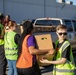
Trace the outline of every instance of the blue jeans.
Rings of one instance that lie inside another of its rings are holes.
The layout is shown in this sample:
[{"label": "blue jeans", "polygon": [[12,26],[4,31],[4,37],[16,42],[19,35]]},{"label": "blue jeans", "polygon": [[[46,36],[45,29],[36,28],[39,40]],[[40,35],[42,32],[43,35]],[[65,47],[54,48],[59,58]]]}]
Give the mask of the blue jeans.
[{"label": "blue jeans", "polygon": [[16,60],[7,60],[9,69],[8,74],[9,75],[19,75],[17,73],[16,64]]}]

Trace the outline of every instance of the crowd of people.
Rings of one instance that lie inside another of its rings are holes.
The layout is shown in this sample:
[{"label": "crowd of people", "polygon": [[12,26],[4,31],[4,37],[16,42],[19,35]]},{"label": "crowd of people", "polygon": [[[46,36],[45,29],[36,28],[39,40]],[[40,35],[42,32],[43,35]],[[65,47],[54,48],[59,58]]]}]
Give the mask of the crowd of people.
[{"label": "crowd of people", "polygon": [[53,73],[53,75],[75,75],[75,66],[72,50],[71,45],[68,40],[66,36],[67,34],[67,29],[65,25],[58,25],[56,28],[56,32],[58,36],[58,40],[54,44],[54,49],[50,49],[40,50],[36,47],[37,44],[35,38],[33,34],[34,30],[33,24],[32,22],[27,20],[22,23],[23,31],[20,36],[17,32],[13,31],[15,30],[17,26],[16,22],[10,19],[10,15],[8,15],[4,16],[1,12],[0,15],[0,75],[6,75],[6,70],[7,64],[9,69],[8,71],[8,75],[41,75],[41,71],[38,64],[36,57],[36,55],[44,54],[48,54],[50,55],[54,54],[54,58],[53,61],[47,61],[49,60],[45,59],[45,56],[41,58],[40,62],[43,63],[47,63],[54,64]]},{"label": "crowd of people", "polygon": [[9,68],[8,75],[18,75],[17,72],[16,65],[16,61],[18,56],[17,52],[18,54],[18,41],[20,37],[20,35],[13,31],[15,30],[17,25],[15,21],[11,20],[10,21],[10,16],[8,15],[4,16],[1,12],[0,15],[0,75],[6,75],[6,70],[7,64]]}]

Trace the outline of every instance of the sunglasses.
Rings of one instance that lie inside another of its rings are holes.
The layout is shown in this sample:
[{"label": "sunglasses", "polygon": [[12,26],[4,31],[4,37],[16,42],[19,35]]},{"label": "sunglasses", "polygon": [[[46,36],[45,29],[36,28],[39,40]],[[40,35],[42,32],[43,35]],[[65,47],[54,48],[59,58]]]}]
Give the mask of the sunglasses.
[{"label": "sunglasses", "polygon": [[67,35],[67,33],[65,32],[63,33],[57,33],[60,35]]}]

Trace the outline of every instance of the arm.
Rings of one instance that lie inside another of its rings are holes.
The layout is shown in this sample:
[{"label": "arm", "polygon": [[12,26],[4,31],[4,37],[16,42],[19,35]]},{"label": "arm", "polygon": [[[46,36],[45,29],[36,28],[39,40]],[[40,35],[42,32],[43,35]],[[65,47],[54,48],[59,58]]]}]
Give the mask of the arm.
[{"label": "arm", "polygon": [[45,63],[56,64],[63,64],[67,61],[65,60],[69,60],[69,55],[70,55],[69,51],[70,53],[69,49],[70,51],[70,47],[69,45],[65,51],[63,51],[61,60],[49,61],[45,59],[40,60],[41,63]]},{"label": "arm", "polygon": [[36,44],[34,36],[30,36],[27,41],[29,49],[30,54],[36,54],[34,55],[39,54],[45,54],[49,52],[50,50],[51,49],[44,50],[40,50],[36,48]]},{"label": "arm", "polygon": [[51,50],[49,49],[45,50],[41,50],[37,49],[33,46],[30,46],[29,49],[30,54],[36,54],[34,55],[39,54],[45,54],[49,52]]},{"label": "arm", "polygon": [[60,59],[62,60],[50,61],[46,60],[48,59],[44,59],[40,60],[41,63],[45,63],[52,64],[64,64],[65,63],[67,59],[65,58]]},{"label": "arm", "polygon": [[20,37],[19,33],[18,35],[17,33],[14,38],[16,44],[18,44]]}]

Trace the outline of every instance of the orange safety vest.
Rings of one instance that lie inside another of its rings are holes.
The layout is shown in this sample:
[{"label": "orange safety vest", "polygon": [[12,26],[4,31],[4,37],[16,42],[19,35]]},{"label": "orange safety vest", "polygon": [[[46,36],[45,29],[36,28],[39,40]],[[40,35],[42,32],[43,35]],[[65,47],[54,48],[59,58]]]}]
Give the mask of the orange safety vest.
[{"label": "orange safety vest", "polygon": [[27,68],[32,67],[32,63],[33,61],[32,58],[33,60],[33,55],[30,54],[27,43],[27,40],[30,35],[27,35],[24,39],[22,46],[22,52],[16,64],[16,67],[19,68]]}]

